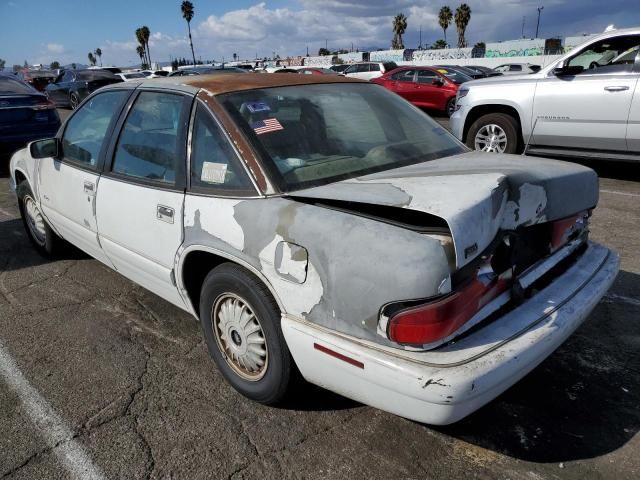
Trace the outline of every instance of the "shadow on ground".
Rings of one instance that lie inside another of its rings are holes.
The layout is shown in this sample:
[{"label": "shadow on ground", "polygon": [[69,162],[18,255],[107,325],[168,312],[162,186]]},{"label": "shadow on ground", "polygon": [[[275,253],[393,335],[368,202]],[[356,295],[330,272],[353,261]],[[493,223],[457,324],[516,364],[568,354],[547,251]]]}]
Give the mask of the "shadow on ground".
[{"label": "shadow on ground", "polygon": [[437,430],[452,437],[523,460],[535,462],[561,462],[598,457],[614,451],[625,445],[640,429],[640,305],[626,302],[620,297],[631,292],[640,292],[640,275],[628,272],[621,272],[610,292],[578,331],[550,357],[526,377],[496,400],[460,422]]}]

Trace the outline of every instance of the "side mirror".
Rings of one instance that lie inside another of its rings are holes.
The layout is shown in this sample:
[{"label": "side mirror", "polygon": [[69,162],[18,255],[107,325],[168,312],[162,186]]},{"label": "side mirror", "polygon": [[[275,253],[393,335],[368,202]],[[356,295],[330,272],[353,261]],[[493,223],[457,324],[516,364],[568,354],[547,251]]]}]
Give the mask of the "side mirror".
[{"label": "side mirror", "polygon": [[30,156],[35,159],[39,159],[51,157],[58,157],[60,151],[61,151],[59,139],[55,138],[50,138],[32,142],[29,146]]},{"label": "side mirror", "polygon": [[556,76],[572,76],[580,73],[584,71],[584,67],[580,66],[573,66],[569,65],[568,61],[564,61],[556,66],[552,71],[552,74]]},{"label": "side mirror", "polygon": [[437,78],[432,81],[432,85],[439,87],[443,86],[444,84],[443,80],[438,78]]}]

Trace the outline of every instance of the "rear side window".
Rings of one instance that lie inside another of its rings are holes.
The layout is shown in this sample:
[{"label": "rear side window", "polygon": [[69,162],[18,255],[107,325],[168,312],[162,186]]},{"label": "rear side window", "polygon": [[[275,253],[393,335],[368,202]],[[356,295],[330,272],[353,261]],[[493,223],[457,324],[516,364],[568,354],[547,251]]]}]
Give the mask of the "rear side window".
[{"label": "rear side window", "polygon": [[520,65],[512,65],[509,67],[509,71],[522,71],[522,66]]},{"label": "rear side window", "polygon": [[381,71],[381,68],[379,64],[370,64],[369,67],[369,71],[373,72],[377,72]]},{"label": "rear side window", "polygon": [[116,150],[112,170],[113,172],[123,175],[169,185],[173,185],[176,180],[177,164],[181,156],[179,152],[180,121],[183,107],[183,96],[176,94],[153,92],[141,92],[130,111],[122,129]]},{"label": "rear side window", "polygon": [[253,192],[250,181],[243,167],[240,163],[232,147],[214,120],[204,107],[198,104],[194,121],[193,130],[191,161],[191,187],[196,191],[200,190],[216,192]]},{"label": "rear side window", "polygon": [[67,123],[62,141],[63,156],[65,160],[90,168],[95,168],[109,127],[115,120],[120,111],[122,105],[130,93],[129,89],[102,93],[95,96],[81,107],[71,118]]}]

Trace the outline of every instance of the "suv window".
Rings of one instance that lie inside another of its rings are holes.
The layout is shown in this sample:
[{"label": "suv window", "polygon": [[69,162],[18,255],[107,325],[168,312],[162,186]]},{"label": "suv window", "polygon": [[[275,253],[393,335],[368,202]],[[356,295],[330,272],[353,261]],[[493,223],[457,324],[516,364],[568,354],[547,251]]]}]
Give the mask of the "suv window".
[{"label": "suv window", "polygon": [[369,71],[372,72],[377,72],[381,71],[381,69],[380,64],[369,64]]},{"label": "suv window", "polygon": [[115,121],[123,103],[130,94],[129,89],[102,93],[95,96],[81,107],[68,121],[62,139],[63,158],[86,167],[95,168],[109,127]]},{"label": "suv window", "polygon": [[411,69],[412,70],[403,70],[395,73],[391,75],[391,79],[397,81],[413,82],[414,78],[415,70]]},{"label": "suv window", "polygon": [[509,71],[522,71],[522,66],[520,65],[510,65],[509,67]]},{"label": "suv window", "polygon": [[426,84],[430,84],[432,83],[434,79],[439,78],[437,74],[434,72],[430,70],[420,70],[418,71],[417,82],[419,83]]},{"label": "suv window", "polygon": [[243,167],[240,163],[233,149],[209,113],[202,106],[198,104],[194,121],[191,160],[191,187],[228,191],[252,191],[251,184]]},{"label": "suv window", "polygon": [[183,106],[183,96],[176,94],[144,91],[139,95],[129,113],[119,138],[114,158],[112,171],[124,175],[171,185],[175,183],[176,177],[177,163],[181,157],[179,153],[180,120]]},{"label": "suv window", "polygon": [[591,74],[602,74],[632,72],[634,63],[640,49],[640,35],[629,35],[605,39],[594,43],[589,46],[569,61],[568,65],[572,67],[580,67],[584,70],[579,73]]}]

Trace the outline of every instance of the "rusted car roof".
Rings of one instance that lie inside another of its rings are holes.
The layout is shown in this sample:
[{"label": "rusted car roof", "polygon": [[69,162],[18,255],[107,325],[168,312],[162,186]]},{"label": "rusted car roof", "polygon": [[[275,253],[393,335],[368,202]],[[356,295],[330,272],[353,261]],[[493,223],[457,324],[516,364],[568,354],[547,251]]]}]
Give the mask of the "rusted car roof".
[{"label": "rusted car roof", "polygon": [[286,73],[275,73],[271,74],[261,73],[254,73],[250,74],[201,75],[189,77],[181,77],[178,83],[207,90],[210,93],[214,95],[238,91],[272,87],[302,85],[317,84],[340,83],[368,83],[361,80],[338,76],[332,76],[328,77],[315,75],[309,75]]}]

